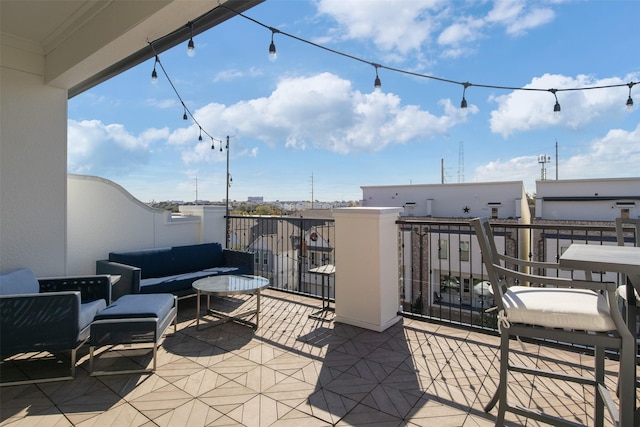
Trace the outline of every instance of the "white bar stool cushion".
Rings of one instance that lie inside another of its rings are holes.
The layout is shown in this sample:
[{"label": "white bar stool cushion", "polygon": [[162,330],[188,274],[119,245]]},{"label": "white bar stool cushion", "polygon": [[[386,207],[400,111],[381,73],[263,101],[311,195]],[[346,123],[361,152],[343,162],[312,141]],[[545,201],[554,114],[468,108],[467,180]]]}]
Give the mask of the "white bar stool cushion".
[{"label": "white bar stool cushion", "polygon": [[509,322],[535,325],[552,328],[556,328],[599,331],[617,330],[611,317],[605,296],[590,290],[567,288],[548,288],[517,286],[511,286],[504,295],[505,313]]}]

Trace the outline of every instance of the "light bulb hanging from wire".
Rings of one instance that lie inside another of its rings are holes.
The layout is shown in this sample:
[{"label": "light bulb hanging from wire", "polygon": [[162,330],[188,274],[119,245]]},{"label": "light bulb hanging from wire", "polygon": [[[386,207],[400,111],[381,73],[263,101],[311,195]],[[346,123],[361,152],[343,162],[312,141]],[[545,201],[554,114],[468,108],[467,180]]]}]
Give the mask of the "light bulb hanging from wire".
[{"label": "light bulb hanging from wire", "polygon": [[271,42],[269,46],[269,59],[274,62],[277,58],[277,54],[276,47],[274,41],[274,37],[275,33],[280,33],[278,32],[280,31],[275,28],[271,27],[269,27],[272,33]]},{"label": "light bulb hanging from wire", "polygon": [[629,110],[633,109],[633,100],[631,96],[631,92],[632,88],[635,84],[634,82],[631,82],[626,85],[629,87],[629,94],[628,98],[626,102],[626,108]]},{"label": "light bulb hanging from wire", "polygon": [[190,20],[187,25],[190,29],[191,33],[191,35],[190,39],[188,43],[187,52],[188,56],[193,57],[195,54],[195,45],[193,39],[193,24]]},{"label": "light bulb hanging from wire", "polygon": [[461,102],[461,109],[466,109],[468,106],[467,101],[465,97],[466,91],[467,88],[472,85],[472,84],[468,82],[464,82],[466,83],[463,83],[463,94]]},{"label": "light bulb hanging from wire", "polygon": [[202,131],[202,127],[200,127],[200,132],[198,140],[201,142],[202,140],[203,142]]},{"label": "light bulb hanging from wire", "polygon": [[381,81],[379,77],[378,72],[379,65],[377,64],[371,64],[373,65],[375,69],[376,75],[374,82],[374,88],[376,91],[380,91],[381,89]]},{"label": "light bulb hanging from wire", "polygon": [[152,83],[156,84],[158,80],[158,75],[156,69],[156,65],[159,61],[158,57],[156,54],[155,59],[153,70],[151,75]]},{"label": "light bulb hanging from wire", "polygon": [[555,99],[554,112],[557,116],[561,111],[561,108],[556,94],[557,90],[558,89],[549,89],[549,93],[550,92],[554,95]]},{"label": "light bulb hanging from wire", "polygon": [[183,120],[188,120],[187,110],[185,104],[184,106],[184,102],[182,102],[182,103],[184,110],[183,116]]}]

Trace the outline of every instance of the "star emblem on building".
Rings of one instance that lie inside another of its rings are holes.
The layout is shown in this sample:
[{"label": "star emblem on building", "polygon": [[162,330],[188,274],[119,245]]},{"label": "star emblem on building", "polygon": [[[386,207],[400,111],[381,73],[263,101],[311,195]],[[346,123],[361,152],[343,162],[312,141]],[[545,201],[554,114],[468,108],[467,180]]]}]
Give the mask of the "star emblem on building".
[{"label": "star emblem on building", "polygon": [[467,206],[466,205],[463,209],[464,213],[468,213],[470,212],[470,208]]}]

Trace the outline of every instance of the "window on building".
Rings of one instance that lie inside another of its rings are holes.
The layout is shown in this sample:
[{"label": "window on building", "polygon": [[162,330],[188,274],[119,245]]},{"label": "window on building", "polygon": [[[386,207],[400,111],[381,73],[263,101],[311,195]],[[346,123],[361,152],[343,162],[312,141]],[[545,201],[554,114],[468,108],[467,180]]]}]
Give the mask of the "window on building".
[{"label": "window on building", "polygon": [[316,252],[310,252],[310,262],[313,266],[317,265],[317,256]]},{"label": "window on building", "polygon": [[620,212],[620,217],[625,219],[630,217],[630,209],[626,208],[622,208]]},{"label": "window on building", "polygon": [[265,266],[269,264],[269,255],[268,251],[263,251],[262,257],[263,259],[263,265],[265,265]]},{"label": "window on building", "polygon": [[491,216],[493,219],[497,219],[498,217],[498,207],[492,207],[491,210]]},{"label": "window on building", "polygon": [[460,248],[459,246],[460,254],[460,261],[469,261],[469,242],[467,241],[460,241]]},{"label": "window on building", "polygon": [[448,257],[448,243],[446,239],[439,239],[438,244],[438,258],[441,259],[447,259]]},{"label": "window on building", "polygon": [[470,293],[471,289],[470,283],[470,279],[468,278],[464,278],[462,281],[462,288],[464,293]]}]

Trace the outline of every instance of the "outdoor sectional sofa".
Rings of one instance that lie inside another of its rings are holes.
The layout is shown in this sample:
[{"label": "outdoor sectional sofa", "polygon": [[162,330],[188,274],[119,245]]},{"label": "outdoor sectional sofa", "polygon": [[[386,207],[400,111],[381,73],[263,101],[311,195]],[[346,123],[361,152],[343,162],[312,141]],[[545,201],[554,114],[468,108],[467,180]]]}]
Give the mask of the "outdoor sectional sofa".
[{"label": "outdoor sectional sofa", "polygon": [[121,275],[120,281],[112,288],[112,296],[114,300],[125,294],[143,294],[170,293],[180,298],[195,295],[192,285],[194,281],[205,277],[223,274],[253,274],[254,257],[252,253],[227,249],[223,249],[220,243],[206,243],[191,245],[145,249],[131,251],[113,252],[109,253],[108,260],[100,260],[96,262],[96,270],[97,274]]}]

